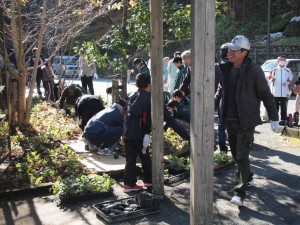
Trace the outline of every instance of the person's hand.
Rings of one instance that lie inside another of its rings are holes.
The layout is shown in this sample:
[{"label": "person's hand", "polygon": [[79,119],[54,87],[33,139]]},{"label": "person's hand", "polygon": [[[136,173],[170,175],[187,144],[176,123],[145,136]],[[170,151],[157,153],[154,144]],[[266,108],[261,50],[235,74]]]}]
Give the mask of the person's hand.
[{"label": "person's hand", "polygon": [[271,128],[273,132],[278,132],[279,126],[279,121],[274,121],[270,120]]},{"label": "person's hand", "polygon": [[82,119],[78,117],[76,117],[76,118],[78,125],[81,125],[82,123]]},{"label": "person's hand", "polygon": [[142,151],[145,155],[147,147],[150,145],[151,141],[150,135],[149,134],[145,134],[143,141],[143,147]]},{"label": "person's hand", "polygon": [[60,109],[60,113],[64,115],[66,115],[66,110],[62,109]]},{"label": "person's hand", "polygon": [[98,77],[97,73],[94,73],[94,78],[97,79]]}]

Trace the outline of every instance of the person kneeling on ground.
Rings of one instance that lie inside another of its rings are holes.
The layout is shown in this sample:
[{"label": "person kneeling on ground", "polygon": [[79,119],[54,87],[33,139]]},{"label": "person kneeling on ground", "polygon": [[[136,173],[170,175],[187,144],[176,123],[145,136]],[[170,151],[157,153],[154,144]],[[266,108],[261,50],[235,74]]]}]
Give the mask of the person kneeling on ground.
[{"label": "person kneeling on ground", "polygon": [[97,145],[98,149],[97,154],[102,155],[113,155],[115,150],[118,146],[118,141],[121,136],[123,132],[123,125],[124,121],[123,121],[126,104],[123,100],[119,100],[118,102],[94,115],[87,123],[84,129],[84,136],[88,142],[94,145]]},{"label": "person kneeling on ground", "polygon": [[75,107],[75,104],[77,100],[81,95],[82,97],[82,91],[74,84],[72,84],[64,89],[60,98],[58,101],[60,111],[63,115],[72,113],[70,109]]},{"label": "person kneeling on ground", "polygon": [[190,104],[188,100],[186,99],[181,91],[177,89],[178,90],[175,90],[172,96],[172,100],[169,101],[167,105],[174,118],[180,119],[189,123],[190,121]]}]

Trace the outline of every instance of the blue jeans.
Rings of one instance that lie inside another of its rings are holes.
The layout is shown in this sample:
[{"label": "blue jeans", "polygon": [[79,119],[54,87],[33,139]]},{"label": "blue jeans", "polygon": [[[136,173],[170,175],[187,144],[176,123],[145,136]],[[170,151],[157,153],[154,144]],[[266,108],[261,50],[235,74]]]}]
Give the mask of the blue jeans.
[{"label": "blue jeans", "polygon": [[123,131],[123,127],[110,127],[109,129],[99,134],[95,134],[85,133],[85,136],[88,141],[92,144],[102,148],[107,148],[111,146],[120,139],[121,136]]}]

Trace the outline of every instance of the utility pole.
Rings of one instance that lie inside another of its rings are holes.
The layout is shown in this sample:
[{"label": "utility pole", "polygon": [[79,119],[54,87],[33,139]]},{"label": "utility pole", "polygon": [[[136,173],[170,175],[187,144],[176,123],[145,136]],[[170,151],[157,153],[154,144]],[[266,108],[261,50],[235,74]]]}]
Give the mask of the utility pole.
[{"label": "utility pole", "polygon": [[150,37],[151,45],[151,80],[152,84],[151,93],[151,103],[152,131],[152,176],[153,192],[156,199],[162,199],[164,194],[164,171],[163,173],[164,165],[164,160],[163,131],[163,88],[162,75],[163,67],[162,63],[163,59],[163,17],[162,0],[150,0],[150,15],[151,33]]},{"label": "utility pole", "polygon": [[271,24],[271,0],[268,0],[268,18],[267,22],[268,20],[267,33],[267,59],[271,58],[270,57],[270,40]]},{"label": "utility pole", "polygon": [[214,136],[214,95],[215,73],[215,19],[215,1],[207,0],[193,0],[191,12],[192,20],[192,47],[191,87],[191,121],[190,125],[191,147],[191,170],[190,187],[191,191],[190,196],[190,225],[213,225],[213,169],[214,165],[213,160]]}]

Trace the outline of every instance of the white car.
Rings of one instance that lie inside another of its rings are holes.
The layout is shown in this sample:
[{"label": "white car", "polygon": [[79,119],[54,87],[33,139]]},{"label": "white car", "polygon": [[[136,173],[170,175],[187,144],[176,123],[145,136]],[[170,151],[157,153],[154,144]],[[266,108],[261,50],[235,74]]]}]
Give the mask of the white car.
[{"label": "white car", "polygon": [[55,56],[53,60],[52,67],[55,75],[61,75],[63,79],[64,78],[77,78],[79,75],[78,56],[68,56],[64,55],[62,56]]},{"label": "white car", "polygon": [[[285,67],[291,69],[291,70],[293,73],[293,79],[289,86],[292,87],[295,82],[297,78],[299,73],[300,73],[300,59],[286,59],[286,63]],[[267,80],[270,73],[270,71],[276,67],[278,65],[277,60],[278,59],[272,59],[265,61],[263,65],[261,67],[265,74]]]}]

